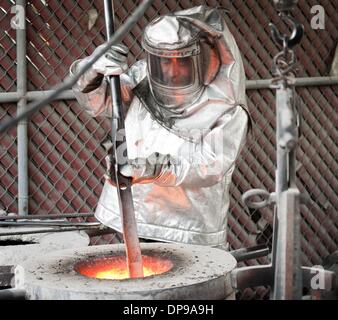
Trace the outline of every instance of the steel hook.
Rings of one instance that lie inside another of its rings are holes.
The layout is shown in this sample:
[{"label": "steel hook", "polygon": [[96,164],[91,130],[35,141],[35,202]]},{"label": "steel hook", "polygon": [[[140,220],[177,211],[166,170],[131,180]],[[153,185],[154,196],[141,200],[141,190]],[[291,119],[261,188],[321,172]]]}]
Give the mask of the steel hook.
[{"label": "steel hook", "polygon": [[269,23],[269,27],[270,27],[273,40],[280,46],[284,48],[287,47],[287,48],[291,48],[300,42],[304,32],[304,26],[300,23],[294,20],[292,17],[288,16],[283,16],[284,19],[289,21],[292,25],[292,32],[290,36],[288,36],[285,34],[281,35],[274,24],[273,23]]}]

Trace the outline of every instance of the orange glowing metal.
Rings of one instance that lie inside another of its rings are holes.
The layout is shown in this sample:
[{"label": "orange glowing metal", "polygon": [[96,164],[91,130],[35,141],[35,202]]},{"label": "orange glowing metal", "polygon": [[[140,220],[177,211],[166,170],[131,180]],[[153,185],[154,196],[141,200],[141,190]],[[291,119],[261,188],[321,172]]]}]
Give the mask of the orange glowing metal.
[{"label": "orange glowing metal", "polygon": [[[88,277],[100,279],[121,280],[129,278],[129,274],[126,262],[126,256],[118,256],[116,257],[112,257],[97,259],[85,262],[81,262],[75,266],[75,270],[81,274]],[[148,256],[142,256],[143,268],[144,277],[161,274],[170,270],[173,266],[172,262],[168,259],[164,258]]]}]

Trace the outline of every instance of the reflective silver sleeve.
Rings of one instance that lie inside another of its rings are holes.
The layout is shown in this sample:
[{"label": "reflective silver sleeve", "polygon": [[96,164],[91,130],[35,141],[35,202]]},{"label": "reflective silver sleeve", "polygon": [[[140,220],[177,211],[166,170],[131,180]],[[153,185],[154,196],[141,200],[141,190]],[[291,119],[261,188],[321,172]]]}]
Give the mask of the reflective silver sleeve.
[{"label": "reflective silver sleeve", "polygon": [[154,182],[161,186],[171,186],[204,187],[211,186],[221,181],[225,175],[231,176],[235,162],[245,142],[248,125],[248,117],[247,112],[239,105],[234,108],[233,112],[224,115],[218,122],[218,126],[214,128],[204,137],[202,142],[198,144],[187,142],[181,147],[177,155],[173,156],[175,164],[163,165],[162,170],[159,176]]}]

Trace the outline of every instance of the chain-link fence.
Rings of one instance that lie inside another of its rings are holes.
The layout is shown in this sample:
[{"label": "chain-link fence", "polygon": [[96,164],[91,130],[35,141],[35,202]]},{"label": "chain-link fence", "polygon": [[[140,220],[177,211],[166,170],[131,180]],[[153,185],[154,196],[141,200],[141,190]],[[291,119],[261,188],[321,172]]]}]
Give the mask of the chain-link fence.
[{"label": "chain-link fence", "polygon": [[[103,143],[109,139],[110,123],[106,118],[90,118],[72,97],[67,91],[61,99],[43,108],[28,121],[28,214],[39,214],[94,212],[103,184],[105,150]],[[14,23],[20,8],[18,2],[5,0],[0,3],[0,122],[14,116],[19,98],[17,94],[17,78],[27,76],[27,99],[42,97],[43,93],[65,78],[73,61],[91,54],[98,45],[104,42],[105,32],[103,1],[35,0],[26,3],[26,51],[27,75],[17,73],[17,38]],[[332,84],[321,86],[315,82],[310,86],[300,85],[296,87],[300,102],[302,118],[302,135],[297,154],[298,161],[297,174],[299,189],[310,197],[310,204],[301,208],[303,265],[320,265],[324,258],[337,249],[338,235],[337,193],[338,187],[337,123],[338,87]],[[253,129],[235,169],[231,191],[231,203],[228,224],[229,228],[228,237],[232,250],[263,243],[271,246],[273,211],[271,207],[255,210],[248,209],[241,201],[241,194],[252,188],[264,188],[271,192],[275,185],[275,95],[266,82],[254,83],[249,81],[247,96],[253,122]],[[285,29],[271,1],[185,1],[155,1],[135,27],[123,38],[123,42],[130,50],[130,64],[143,57],[140,41],[142,31],[149,21],[162,14],[203,4],[214,7],[221,6],[228,9],[227,21],[242,53],[248,80],[269,79],[273,56],[279,51],[271,39],[268,25],[271,21],[281,30]],[[321,1],[300,1],[293,16],[305,26],[305,35],[296,50],[300,68],[298,77],[316,77],[318,82],[329,74],[337,42],[338,14],[336,0]],[[17,129],[12,129],[1,135],[0,154],[0,209],[9,212],[18,212],[18,181],[25,177],[18,177],[18,148]],[[138,1],[115,1],[116,28],[122,24],[138,5]],[[312,18],[311,7],[320,4],[324,10],[325,18],[324,29],[314,29],[311,25]],[[266,287],[242,292],[240,298],[266,298],[268,291]],[[112,242],[112,235],[92,238],[92,245]],[[248,265],[267,263],[267,258],[247,261]]]}]

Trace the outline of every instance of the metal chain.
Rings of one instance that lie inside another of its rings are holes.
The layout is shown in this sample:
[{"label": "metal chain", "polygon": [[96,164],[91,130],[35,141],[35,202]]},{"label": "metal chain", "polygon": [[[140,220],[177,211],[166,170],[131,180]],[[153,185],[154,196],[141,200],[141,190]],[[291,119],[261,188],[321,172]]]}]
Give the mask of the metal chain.
[{"label": "metal chain", "polygon": [[297,1],[274,1],[276,8],[280,11],[279,15],[286,24],[291,25],[292,29],[292,32],[290,36],[283,34],[281,35],[273,24],[270,24],[273,39],[277,45],[283,48],[279,53],[277,53],[273,59],[272,73],[274,77],[271,84],[277,84],[281,82],[286,86],[292,83],[294,77],[295,77],[297,71],[296,67],[297,63],[293,48],[292,47],[299,43],[302,37],[303,33],[303,26],[297,22],[293,19],[290,13],[294,6],[296,5]]}]

